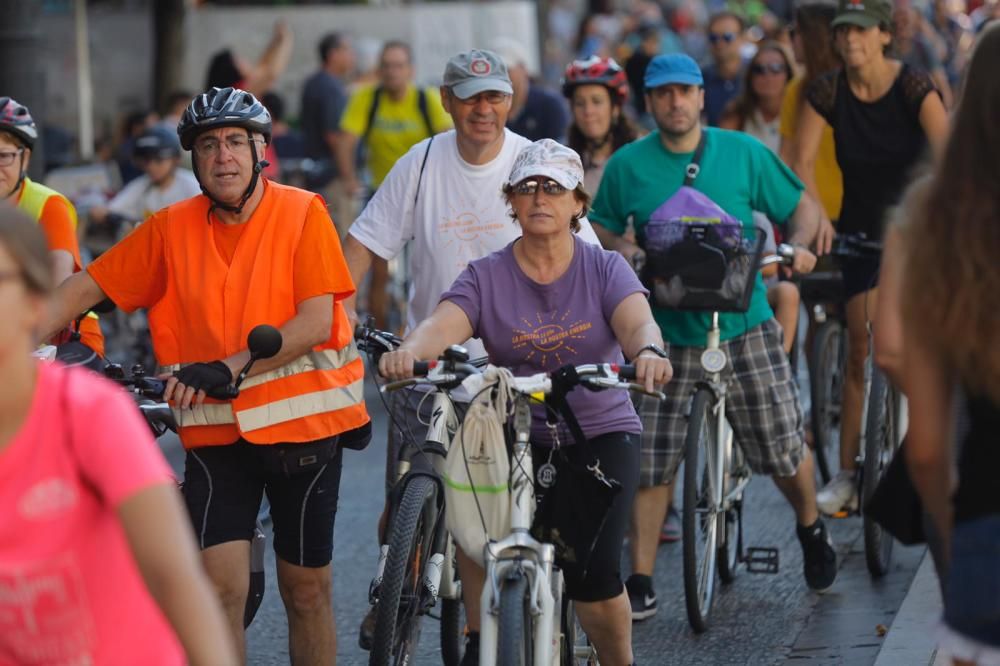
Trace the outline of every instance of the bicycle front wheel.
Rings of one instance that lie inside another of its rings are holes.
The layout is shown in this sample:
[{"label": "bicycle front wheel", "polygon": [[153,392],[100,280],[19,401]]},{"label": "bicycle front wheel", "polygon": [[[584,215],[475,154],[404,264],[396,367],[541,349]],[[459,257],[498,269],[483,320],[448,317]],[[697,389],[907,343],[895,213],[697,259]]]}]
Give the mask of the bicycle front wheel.
[{"label": "bicycle front wheel", "polygon": [[385,666],[411,663],[419,641],[421,617],[423,613],[423,572],[425,563],[431,555],[434,522],[437,515],[435,499],[437,488],[433,480],[425,476],[417,475],[409,478],[390,527],[388,555],[378,596],[375,628],[369,662],[371,666]]},{"label": "bicycle front wheel", "polygon": [[442,598],[440,616],[440,642],[443,666],[460,666],[464,653],[465,624],[464,608],[461,599],[446,599]]},{"label": "bicycle front wheel", "polygon": [[685,597],[688,620],[695,632],[704,632],[709,626],[708,620],[714,598],[718,541],[719,509],[714,491],[712,469],[718,450],[711,412],[715,399],[714,393],[706,389],[699,389],[694,396],[685,439],[685,462],[682,519],[683,563]]},{"label": "bicycle front wheel", "polygon": [[814,454],[821,479],[824,484],[832,478],[831,465],[836,463],[837,454],[835,443],[839,433],[841,394],[843,379],[843,326],[837,320],[828,320],[819,326],[815,334],[810,369],[810,380],[812,424],[814,443]]},{"label": "bicycle front wheel", "polygon": [[529,666],[533,661],[533,635],[530,611],[530,599],[529,580],[523,572],[518,571],[511,574],[501,584],[498,625],[497,666]]},{"label": "bicycle front wheel", "polygon": [[[898,412],[896,402],[896,394],[881,371],[873,367],[865,436],[865,452],[862,481],[863,505],[867,503],[872,496],[897,447],[897,424]],[[888,573],[891,560],[893,537],[868,515],[864,513],[863,522],[866,562],[870,573],[877,578]]]}]

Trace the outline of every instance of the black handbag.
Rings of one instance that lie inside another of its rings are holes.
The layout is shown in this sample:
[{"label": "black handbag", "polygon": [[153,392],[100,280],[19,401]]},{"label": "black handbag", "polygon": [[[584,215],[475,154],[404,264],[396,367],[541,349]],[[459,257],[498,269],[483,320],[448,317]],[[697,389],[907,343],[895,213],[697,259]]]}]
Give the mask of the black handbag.
[{"label": "black handbag", "polygon": [[556,462],[554,483],[549,487],[536,491],[539,496],[530,533],[536,540],[554,545],[557,564],[564,568],[573,568],[581,577],[586,575],[591,555],[605,525],[612,503],[622,488],[620,482],[603,474],[600,463],[565,399],[565,393],[558,390],[559,373],[575,372],[571,365],[553,374],[553,392],[545,399],[562,417],[577,443],[579,455],[558,448],[553,452]]},{"label": "black handbag", "polygon": [[886,469],[872,495],[863,507],[864,512],[905,546],[926,543],[926,535],[924,529],[924,511],[922,502],[911,479],[906,466],[905,457],[906,446],[905,439]]}]

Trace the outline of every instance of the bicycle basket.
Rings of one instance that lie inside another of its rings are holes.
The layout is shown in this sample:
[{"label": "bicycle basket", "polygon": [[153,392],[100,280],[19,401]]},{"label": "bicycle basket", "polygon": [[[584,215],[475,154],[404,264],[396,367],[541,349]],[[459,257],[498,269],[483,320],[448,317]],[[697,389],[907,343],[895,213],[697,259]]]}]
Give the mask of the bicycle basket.
[{"label": "bicycle basket", "polygon": [[658,237],[655,245],[647,240],[647,255],[641,278],[644,284],[650,291],[650,303],[659,307],[682,310],[730,312],[744,312],[748,309],[766,236],[733,224],[710,224],[676,221],[657,225]]}]

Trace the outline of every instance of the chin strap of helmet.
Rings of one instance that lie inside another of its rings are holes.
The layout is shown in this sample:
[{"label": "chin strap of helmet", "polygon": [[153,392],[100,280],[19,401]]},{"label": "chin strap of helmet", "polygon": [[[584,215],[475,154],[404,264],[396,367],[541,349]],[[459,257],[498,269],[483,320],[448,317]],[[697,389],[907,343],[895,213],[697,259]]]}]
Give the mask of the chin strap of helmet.
[{"label": "chin strap of helmet", "polygon": [[202,192],[213,202],[209,210],[209,217],[214,209],[218,208],[237,215],[241,214],[246,203],[256,188],[260,174],[270,163],[266,160],[257,158],[256,143],[253,139],[251,131],[246,131],[250,147],[252,159],[254,165],[251,179],[238,204],[234,206],[216,199],[203,185],[197,166],[197,160],[192,160],[192,170],[199,183]]}]

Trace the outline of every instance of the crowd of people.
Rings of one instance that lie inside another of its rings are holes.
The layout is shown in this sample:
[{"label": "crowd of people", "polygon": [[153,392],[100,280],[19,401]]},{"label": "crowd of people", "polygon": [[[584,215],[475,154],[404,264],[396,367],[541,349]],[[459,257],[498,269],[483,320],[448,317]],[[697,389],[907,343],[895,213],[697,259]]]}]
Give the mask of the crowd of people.
[{"label": "crowd of people", "polygon": [[[666,400],[572,396],[590,450],[559,452],[564,461],[595,454],[621,485],[583,571],[563,561],[567,593],[603,664],[634,664],[630,625],[658,611],[653,582],[657,543],[675,533],[670,511],[692,389],[700,379],[711,316],[658,305],[633,268],[648,258],[647,235],[661,224],[694,217],[783,240],[794,248],[791,271],[808,274],[841,232],[886,240],[882,259],[841,259],[848,337],[839,473],[819,491],[788,351],[798,316],[794,286],[756,276],[746,311],[718,315],[730,389],[726,416],[752,471],[771,478],[790,505],[808,587],[820,593],[834,586],[839,562],[823,516],[857,508],[856,480],[865,363],[873,320],[876,361],[912,402],[906,461],[940,543],[946,608],[940,641],[959,664],[998,664],[1000,511],[987,474],[999,461],[1000,361],[991,343],[1000,330],[995,300],[1000,245],[997,173],[1000,37],[995,0],[965,12],[939,1],[927,11],[886,0],[842,0],[837,7],[743,1],[714,7],[637,2],[629,13],[587,16],[562,71],[561,91],[548,88],[518,43],[503,39],[450,57],[438,89],[414,84],[412,48],[396,40],[382,45],[373,81],[353,82],[356,59],[350,35],[332,32],[318,43],[319,68],[304,84],[297,131],[282,121],[283,101],[269,91],[289,61],[293,34],[281,22],[257,63],[226,51],[213,56],[204,93],[174,96],[163,118],[135,115],[120,153],[135,177],[107,205],[87,211],[95,225],[126,221],[130,230],[87,267],[81,257],[73,202],[25,176],[38,134],[29,109],[8,96],[0,98],[0,299],[10,314],[0,331],[5,384],[0,394],[0,494],[19,510],[0,541],[0,579],[61,586],[66,603],[18,632],[0,614],[0,662],[37,661],[40,644],[60,661],[149,661],[216,664],[245,662],[244,615],[254,525],[263,494],[270,500],[279,591],[288,617],[290,657],[294,663],[331,663],[337,655],[330,561],[345,441],[370,436],[362,363],[352,337],[358,316],[357,286],[370,279],[366,308],[378,314],[389,262],[408,253],[407,339],[379,362],[381,374],[398,380],[457,341],[520,373],[549,372],[566,363],[632,361],[640,384],[665,387]],[[122,310],[148,309],[150,335],[186,453],[185,482],[179,495],[129,402],[85,370],[32,361],[30,351],[41,342],[81,344],[103,357],[102,326],[91,310],[108,298]],[[464,665],[478,664],[481,566],[458,550],[468,629]],[[397,403],[388,451],[427,427],[420,400]],[[262,321],[281,329],[279,353],[248,368],[247,333]],[[555,319],[583,322],[572,342],[541,340]],[[553,448],[552,431],[538,423],[532,436],[537,456]],[[299,158],[311,163],[295,186],[281,164]],[[209,399],[238,378],[247,380],[232,401]],[[565,31],[565,8],[554,2],[549,33]],[[623,576],[620,556],[628,532],[631,576]],[[373,614],[360,627],[360,643],[370,645]],[[126,457],[110,449],[125,438],[136,443]]]}]

